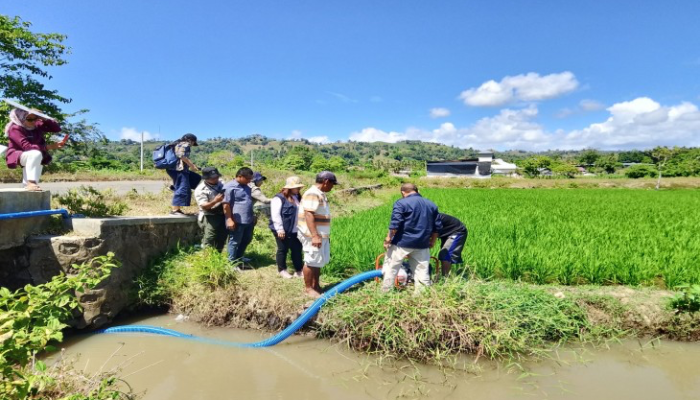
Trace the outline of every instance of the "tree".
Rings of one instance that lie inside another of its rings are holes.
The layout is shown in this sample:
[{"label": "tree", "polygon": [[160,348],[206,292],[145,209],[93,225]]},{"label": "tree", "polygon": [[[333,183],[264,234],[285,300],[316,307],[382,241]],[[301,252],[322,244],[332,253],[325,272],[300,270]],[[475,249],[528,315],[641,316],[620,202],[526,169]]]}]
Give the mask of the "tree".
[{"label": "tree", "polygon": [[563,162],[559,162],[552,165],[551,168],[552,172],[558,175],[566,176],[568,178],[574,178],[576,174],[580,171],[573,165]]},{"label": "tree", "polygon": [[521,161],[519,167],[523,173],[529,177],[539,177],[541,168],[549,168],[553,165],[553,161],[550,157],[544,156],[534,156]]},{"label": "tree", "polygon": [[211,153],[208,158],[207,162],[209,166],[218,167],[222,167],[227,166],[233,161],[236,156],[233,152],[226,150],[221,150]]},{"label": "tree", "polygon": [[[18,17],[11,17],[0,14],[0,93],[2,97],[18,99],[23,104],[39,109],[63,122],[66,116],[62,114],[59,103],[67,103],[71,101],[54,90],[49,89],[37,79],[52,79],[51,75],[47,72],[46,67],[54,67],[66,64],[65,56],[70,53],[70,48],[66,47],[62,42],[66,39],[65,35],[54,33],[44,34],[30,32],[31,23],[22,20]],[[9,106],[5,105],[0,110],[0,126],[4,126],[8,120]]]},{"label": "tree", "polygon": [[332,156],[328,161],[328,170],[332,171],[333,172],[342,172],[346,170],[347,166],[347,162],[342,157],[336,156]]},{"label": "tree", "polygon": [[593,149],[587,149],[580,155],[579,160],[580,163],[586,165],[592,165],[596,164],[596,163],[601,156],[599,152],[597,150]]},{"label": "tree", "polygon": [[652,150],[652,158],[654,163],[657,167],[658,173],[658,178],[657,183],[655,189],[659,191],[663,171],[667,164],[669,160],[679,153],[680,149],[677,147],[670,149],[664,146],[658,146]]},{"label": "tree", "polygon": [[600,168],[606,172],[606,173],[610,174],[614,173],[619,165],[617,158],[615,154],[608,154],[610,155],[603,156],[598,159],[596,166]]},{"label": "tree", "polygon": [[282,162],[282,167],[287,170],[296,171],[302,170],[306,169],[305,162],[303,158],[296,154],[288,154]]},{"label": "tree", "polygon": [[322,156],[318,155],[314,157],[312,162],[310,168],[312,172],[320,172],[322,171],[329,170],[329,162]]}]

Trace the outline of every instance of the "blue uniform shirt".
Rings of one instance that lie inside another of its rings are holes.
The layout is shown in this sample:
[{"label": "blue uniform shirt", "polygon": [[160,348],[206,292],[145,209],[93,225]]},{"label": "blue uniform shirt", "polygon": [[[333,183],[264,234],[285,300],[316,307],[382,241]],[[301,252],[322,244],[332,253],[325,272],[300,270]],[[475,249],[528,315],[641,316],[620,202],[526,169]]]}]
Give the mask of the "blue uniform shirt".
[{"label": "blue uniform shirt", "polygon": [[434,233],[442,229],[442,223],[438,216],[438,207],[431,201],[416,193],[395,201],[393,209],[389,229],[397,231],[392,240],[392,244],[402,247],[420,249],[429,247],[430,236]]},{"label": "blue uniform shirt", "polygon": [[224,201],[230,204],[234,222],[241,224],[252,224],[254,216],[253,209],[253,202],[251,194],[251,188],[247,185],[242,185],[234,179],[224,185],[224,192],[225,194]]}]

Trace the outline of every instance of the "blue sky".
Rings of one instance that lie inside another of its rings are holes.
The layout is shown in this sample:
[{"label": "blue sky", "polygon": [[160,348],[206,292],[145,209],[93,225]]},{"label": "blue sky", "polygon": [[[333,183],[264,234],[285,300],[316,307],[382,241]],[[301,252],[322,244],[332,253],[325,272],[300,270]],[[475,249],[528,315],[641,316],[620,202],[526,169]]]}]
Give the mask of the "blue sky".
[{"label": "blue sky", "polygon": [[361,141],[419,139],[478,149],[519,149],[534,150],[594,147],[601,149],[649,148],[658,145],[700,146],[700,2],[696,0],[662,1],[410,1],[190,1],[29,1],[0,3],[0,12],[33,22],[33,31],[66,33],[72,52],[67,65],[54,69],[50,87],[73,99],[66,111],[89,108],[88,118],[98,123],[109,138],[134,137],[136,132],[146,131],[151,138],[172,139],[190,131],[202,138],[246,136],[255,133],[278,138],[305,138],[316,141],[357,140]]}]

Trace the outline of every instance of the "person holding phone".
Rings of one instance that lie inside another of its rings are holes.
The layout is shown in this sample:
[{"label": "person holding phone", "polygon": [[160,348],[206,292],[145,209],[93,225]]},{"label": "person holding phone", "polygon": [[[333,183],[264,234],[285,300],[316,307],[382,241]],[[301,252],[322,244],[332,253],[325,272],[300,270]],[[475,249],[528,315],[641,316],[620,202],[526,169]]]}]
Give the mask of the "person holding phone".
[{"label": "person holding phone", "polygon": [[9,115],[9,120],[4,131],[9,140],[6,158],[7,168],[14,169],[20,166],[23,170],[23,184],[28,191],[39,191],[43,190],[38,185],[44,165],[48,165],[53,159],[48,151],[63,148],[68,138],[67,134],[61,142],[50,144],[46,144],[45,133],[57,133],[61,131],[61,127],[56,121],[46,118],[42,118],[30,111],[14,108]]}]

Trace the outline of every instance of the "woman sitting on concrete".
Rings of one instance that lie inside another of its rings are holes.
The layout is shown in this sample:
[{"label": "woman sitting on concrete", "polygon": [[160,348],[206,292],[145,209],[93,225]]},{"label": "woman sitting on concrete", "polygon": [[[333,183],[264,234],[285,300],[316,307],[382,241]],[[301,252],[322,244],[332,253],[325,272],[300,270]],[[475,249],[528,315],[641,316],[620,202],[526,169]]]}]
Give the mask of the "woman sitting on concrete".
[{"label": "woman sitting on concrete", "polygon": [[273,233],[277,244],[276,260],[278,268],[279,275],[284,278],[290,278],[295,277],[287,271],[286,257],[290,250],[296,277],[302,277],[303,260],[302,245],[297,236],[297,215],[300,199],[299,189],[304,187],[299,177],[293,176],[286,179],[286,184],[280,192],[274,196],[271,202],[271,217],[269,226]]},{"label": "woman sitting on concrete", "polygon": [[180,139],[173,143],[175,154],[179,159],[175,168],[166,170],[166,171],[173,181],[173,187],[174,193],[172,203],[171,215],[184,215],[180,207],[191,205],[192,189],[196,188],[201,180],[201,176],[191,171],[200,171],[189,158],[192,146],[198,146],[197,141],[197,137],[191,133],[187,133]]},{"label": "woman sitting on concrete", "polygon": [[52,120],[43,118],[22,109],[13,109],[9,115],[10,121],[5,127],[5,133],[9,140],[6,158],[7,167],[14,170],[19,164],[23,169],[23,184],[28,191],[42,191],[38,185],[43,167],[51,162],[52,158],[48,151],[61,148],[65,145],[65,141],[53,144],[47,144],[44,137],[46,132],[59,133],[61,129],[58,123]]}]

